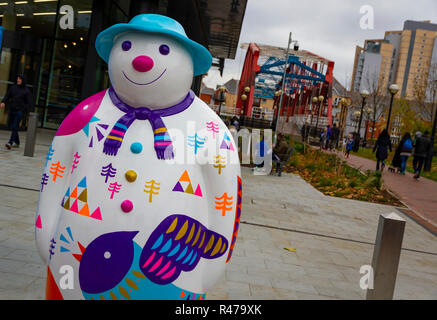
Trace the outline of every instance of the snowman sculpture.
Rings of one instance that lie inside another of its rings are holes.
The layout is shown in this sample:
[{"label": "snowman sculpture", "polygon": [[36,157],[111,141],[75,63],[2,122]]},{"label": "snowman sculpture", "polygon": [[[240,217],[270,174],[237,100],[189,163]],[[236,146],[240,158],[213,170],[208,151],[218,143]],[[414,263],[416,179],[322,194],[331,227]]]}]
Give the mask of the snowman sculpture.
[{"label": "snowman sculpture", "polygon": [[183,28],[177,21],[161,15],[142,14],[133,18],[129,23],[114,25],[99,34],[96,41],[96,49],[101,58],[107,62],[112,87],[88,98],[76,106],[59,127],[46,159],[36,217],[36,243],[40,255],[47,266],[46,299],[124,300],[131,299],[205,299],[205,294],[222,275],[234,249],[241,213],[242,185],[237,147],[231,134],[218,116],[190,90],[193,75],[206,74],[213,58],[204,47],[187,38]]}]

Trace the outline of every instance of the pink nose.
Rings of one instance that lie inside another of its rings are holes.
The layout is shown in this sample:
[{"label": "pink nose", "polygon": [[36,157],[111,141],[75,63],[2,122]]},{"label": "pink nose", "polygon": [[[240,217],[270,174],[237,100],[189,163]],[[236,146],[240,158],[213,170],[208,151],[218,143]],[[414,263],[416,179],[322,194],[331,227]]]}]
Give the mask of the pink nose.
[{"label": "pink nose", "polygon": [[146,72],[152,69],[154,64],[153,59],[147,56],[137,56],[132,62],[132,64],[135,70],[141,72]]}]

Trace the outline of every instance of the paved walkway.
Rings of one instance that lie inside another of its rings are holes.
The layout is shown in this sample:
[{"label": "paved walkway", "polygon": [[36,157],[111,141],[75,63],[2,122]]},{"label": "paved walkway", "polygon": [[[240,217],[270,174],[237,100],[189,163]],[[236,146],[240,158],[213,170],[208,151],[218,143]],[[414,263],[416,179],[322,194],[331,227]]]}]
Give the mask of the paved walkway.
[{"label": "paved walkway", "polygon": [[[396,211],[407,220],[394,299],[437,299],[437,238],[394,207],[325,196],[296,175],[284,173],[282,177],[270,176],[253,176],[247,168],[243,168],[243,206],[240,230],[233,255],[226,272],[214,288],[207,293],[207,299],[365,299],[365,291],[360,288],[360,267],[371,262],[379,214]],[[44,299],[45,270],[36,251],[34,241],[34,220],[42,169],[53,132],[45,131],[38,134],[35,158],[22,157],[23,149],[8,151],[0,144],[0,299]],[[4,141],[7,133],[0,131],[0,141]]]},{"label": "paved walkway", "polygon": [[[437,234],[437,182],[422,177],[418,180],[414,179],[412,173],[406,172],[405,176],[388,171],[388,165],[383,173],[383,182],[387,189],[394,193],[409,209],[408,212],[411,213],[413,218]],[[364,171],[376,169],[376,161],[371,160],[353,155],[351,154],[349,158],[347,159],[343,157],[349,164]]]}]

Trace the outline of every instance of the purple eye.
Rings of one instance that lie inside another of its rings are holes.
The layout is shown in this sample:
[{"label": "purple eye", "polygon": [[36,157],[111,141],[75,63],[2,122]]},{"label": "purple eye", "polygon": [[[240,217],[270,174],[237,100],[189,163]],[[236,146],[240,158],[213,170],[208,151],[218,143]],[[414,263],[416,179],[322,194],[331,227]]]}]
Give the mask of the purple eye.
[{"label": "purple eye", "polygon": [[169,54],[170,49],[169,48],[167,45],[164,44],[160,46],[159,49],[159,50],[162,55],[166,55]]},{"label": "purple eye", "polygon": [[131,46],[131,41],[124,41],[122,44],[122,48],[125,52],[126,51],[130,50]]}]

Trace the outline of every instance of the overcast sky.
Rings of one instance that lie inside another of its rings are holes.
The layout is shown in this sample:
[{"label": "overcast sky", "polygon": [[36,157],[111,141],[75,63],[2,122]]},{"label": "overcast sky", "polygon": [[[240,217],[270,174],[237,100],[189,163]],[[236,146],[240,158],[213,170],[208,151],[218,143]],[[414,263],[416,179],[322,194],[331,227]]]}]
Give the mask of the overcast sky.
[{"label": "overcast sky", "polygon": [[[386,30],[402,30],[404,20],[429,20],[437,24],[437,0],[283,0],[248,0],[240,37],[240,43],[251,42],[276,46],[287,47],[289,32],[292,32],[292,39],[299,41],[300,48],[334,61],[334,76],[344,85],[351,78],[355,49],[356,45],[363,45],[365,39],[376,39],[383,38]],[[204,79],[207,86],[215,88],[217,84],[222,84],[232,78],[239,79],[243,65],[246,51],[238,48],[235,60],[226,60],[222,78],[216,68],[212,68]],[[373,7],[374,17],[374,30],[364,30],[360,28],[360,20],[365,14],[360,12],[360,8],[367,5]]]}]

